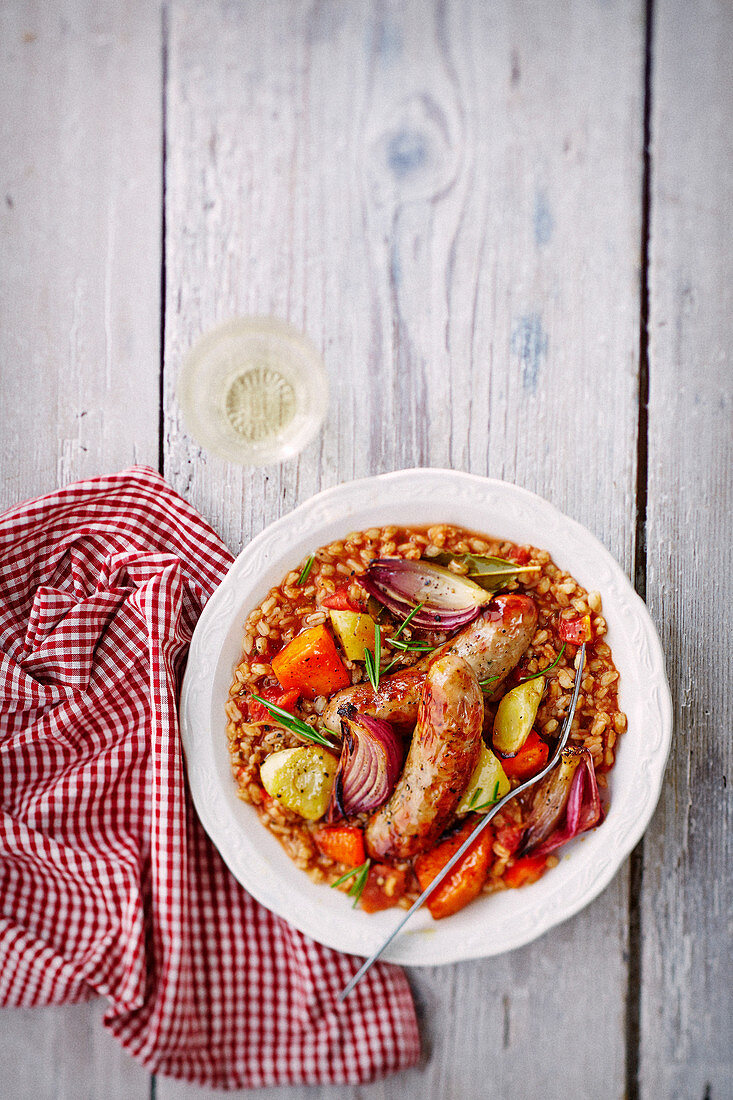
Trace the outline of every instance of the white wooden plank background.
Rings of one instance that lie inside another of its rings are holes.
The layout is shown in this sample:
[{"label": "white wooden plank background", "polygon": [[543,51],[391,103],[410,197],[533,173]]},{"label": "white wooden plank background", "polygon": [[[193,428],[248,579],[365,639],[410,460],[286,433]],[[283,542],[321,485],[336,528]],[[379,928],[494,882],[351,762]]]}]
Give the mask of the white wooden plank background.
[{"label": "white wooden plank background", "polygon": [[[267,523],[319,489],[350,477],[416,464],[447,465],[517,481],[549,498],[593,530],[632,575],[637,511],[649,510],[648,597],[667,646],[680,730],[662,806],[640,856],[642,894],[629,896],[627,868],[589,909],[528,948],[483,963],[409,971],[422,1019],[426,1055],[419,1069],[343,1096],[527,1097],[724,1096],[730,1077],[730,985],[724,980],[725,940],[723,764],[725,645],[707,645],[702,626],[720,608],[706,574],[724,551],[723,520],[729,510],[730,312],[730,250],[723,245],[730,206],[730,9],[726,3],[655,0],[651,85],[645,96],[646,11],[643,2],[428,2],[171,0],[163,9],[145,2],[42,5],[20,0],[2,8],[3,250],[0,298],[2,502],[8,504],[84,474],[162,458],[165,474],[237,550]],[[326,431],[297,461],[258,471],[242,471],[201,452],[185,434],[173,395],[180,359],[198,333],[230,315],[275,312],[304,328],[323,350],[331,378],[332,404]],[[143,1096],[151,1083],[102,1030],[98,1005],[1,1014],[0,1049],[9,1097]],[[645,508],[646,424],[638,404],[642,289],[645,99],[651,110],[649,486]],[[168,1100],[207,1093],[159,1077],[155,1094]],[[163,436],[158,436],[161,321],[164,329]],[[338,1090],[268,1089],[263,1097],[307,1097]],[[165,207],[162,201],[163,127],[165,131]],[[166,268],[159,269],[163,215]]]},{"label": "white wooden plank background", "polygon": [[[161,148],[161,80],[160,17],[154,6],[83,3],[38,3],[0,4],[0,66],[2,155],[0,298],[0,508],[84,476],[119,469],[135,461],[158,463],[158,423]],[[0,1094],[3,1098],[100,1097],[133,1100],[149,1095],[149,1078],[102,1028],[102,1002],[69,1008],[3,1012],[0,1024]]]},{"label": "white wooden plank background", "polygon": [[731,927],[733,912],[730,782],[733,771],[733,715],[730,644],[733,633],[730,557],[733,505],[733,397],[731,358],[733,343],[733,6],[725,0],[708,0],[700,5],[661,4],[655,18],[655,80],[653,102],[653,176],[650,263],[650,406],[649,411],[648,600],[661,630],[675,692],[676,741],[659,810],[644,844],[642,911],[643,949],[640,1076],[644,1094],[701,1098],[733,1096],[731,1057],[733,1030]]}]

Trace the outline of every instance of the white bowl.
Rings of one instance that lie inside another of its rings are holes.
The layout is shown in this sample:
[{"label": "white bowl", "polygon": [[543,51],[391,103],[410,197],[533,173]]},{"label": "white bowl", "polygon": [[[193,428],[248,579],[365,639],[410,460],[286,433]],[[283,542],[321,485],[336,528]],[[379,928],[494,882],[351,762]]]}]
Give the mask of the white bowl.
[{"label": "white bowl", "polygon": [[314,883],[291,861],[273,835],[262,826],[254,809],[237,798],[227,745],[225,707],[233,670],[240,658],[245,616],[283,576],[313,550],[355,530],[390,524],[415,525],[450,523],[495,536],[548,549],[557,565],[569,571],[584,587],[601,591],[613,657],[620,674],[619,702],[629,721],[610,777],[610,807],[604,825],[564,847],[559,865],[533,885],[484,897],[448,919],[436,923],[425,910],[417,913],[384,955],[402,964],[433,965],[498,954],[527,943],[580,910],[604,889],[644,832],[657,803],[671,740],[672,708],[660,643],[646,608],[613,558],[594,536],[543,499],[511,484],[448,470],[412,469],[342,484],[317,495],[263,531],[244,549],[209,601],[194,632],[181,698],[181,726],[191,791],[201,821],[234,875],[257,900],[317,941],[351,954],[369,956],[398,920],[398,909],[369,915],[355,908],[345,894]]}]

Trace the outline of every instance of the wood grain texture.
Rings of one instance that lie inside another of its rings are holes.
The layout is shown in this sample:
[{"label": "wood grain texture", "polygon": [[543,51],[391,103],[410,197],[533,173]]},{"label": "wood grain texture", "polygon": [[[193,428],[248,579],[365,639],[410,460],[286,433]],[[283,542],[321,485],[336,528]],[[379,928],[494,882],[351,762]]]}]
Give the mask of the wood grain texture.
[{"label": "wood grain texture", "polygon": [[689,5],[679,0],[662,0],[656,8],[653,62],[649,452],[648,535],[648,602],[662,634],[675,701],[675,737],[662,801],[644,844],[642,928],[643,946],[640,1078],[642,1097],[730,1097],[733,1078],[733,971],[730,964],[730,924],[733,911],[730,794],[732,709],[730,647],[733,624],[730,568],[720,563],[730,558],[733,454],[733,379],[730,360],[733,343],[733,239],[731,217],[733,200],[733,8],[724,0]]},{"label": "wood grain texture", "polygon": [[3,101],[0,218],[4,254],[0,282],[0,353],[4,383],[0,424],[1,508],[84,476],[119,469],[137,460],[157,465],[158,412],[161,155],[160,18],[155,6],[138,1],[124,6],[93,0],[66,0],[62,3],[8,3],[0,8],[0,94]]},{"label": "wood grain texture", "polygon": [[4,1009],[0,1014],[0,1062],[2,1069],[0,1092],[4,1100],[149,1100],[150,1080],[148,1073],[134,1061],[102,1025],[102,1017],[106,1004],[100,1000],[71,1006],[30,1009]]},{"label": "wood grain texture", "polygon": [[[261,528],[319,489],[346,479],[416,464],[444,465],[514,480],[545,496],[593,530],[631,574],[634,557],[644,70],[644,0],[544,4],[538,0],[375,0],[169,1],[165,4],[18,0],[0,8],[1,231],[0,300],[0,508],[73,479],[139,461],[158,462],[163,13],[168,61],[164,446],[166,475],[238,551]],[[730,545],[731,391],[732,9],[726,0],[655,0],[652,106],[647,541],[647,598],[663,639],[675,696],[676,739],[662,801],[644,845],[638,1094],[643,1099],[726,1097],[733,1079],[729,956],[730,872],[730,577],[717,566]],[[266,1089],[262,1100],[423,1097],[611,1098],[624,1094],[627,888],[625,871],[585,912],[526,948],[485,962],[410,971],[425,1047],[420,1068],[360,1089]],[[173,390],[180,360],[198,334],[228,316],[258,312],[286,317],[309,333],[324,354],[331,380],[331,408],[325,431],[298,459],[277,467],[242,471],[201,452],[182,425]],[[102,1029],[100,1003],[0,1015],[1,1094],[14,1099],[148,1096],[151,1081]],[[219,1095],[160,1078],[159,1100]]]},{"label": "wood grain texture", "polygon": [[[0,266],[0,362],[3,376],[0,403],[0,509],[78,478],[119,469],[133,461],[158,462],[158,423],[161,143],[160,20],[155,6],[142,3],[67,2],[63,3],[7,3],[0,6],[0,144],[2,262]],[[69,1007],[0,1013],[0,1095],[15,1100],[67,1097],[135,1100],[149,1094],[149,1078],[102,1028],[103,1003],[97,1002]]]},{"label": "wood grain texture", "polygon": [[[416,464],[447,465],[518,481],[548,497],[594,530],[630,572],[634,526],[643,70],[643,15],[637,2],[547,9],[537,3],[277,3],[207,4],[178,0],[170,5],[165,352],[165,466],[168,478],[212,521],[235,552],[267,523],[320,488],[348,478]],[[498,1095],[548,1098],[574,1096],[617,1097],[623,1092],[627,884],[624,872],[589,909],[535,944],[507,956],[466,965],[409,972],[423,1017],[425,1063],[411,1074],[338,1095],[479,1098],[490,1084]],[[276,469],[239,470],[202,453],[186,435],[174,398],[174,379],[182,356],[198,333],[233,314],[276,313],[304,328],[323,351],[332,381],[332,405],[325,432],[299,459]],[[156,1087],[162,1100],[202,1093],[161,1078]],[[316,1096],[321,1090],[274,1090],[265,1097]]]}]

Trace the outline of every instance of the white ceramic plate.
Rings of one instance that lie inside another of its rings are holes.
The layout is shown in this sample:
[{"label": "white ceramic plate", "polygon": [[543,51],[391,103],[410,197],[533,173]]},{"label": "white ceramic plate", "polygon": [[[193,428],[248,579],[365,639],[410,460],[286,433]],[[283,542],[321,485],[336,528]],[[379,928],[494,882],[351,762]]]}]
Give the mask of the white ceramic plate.
[{"label": "white ceramic plate", "polygon": [[580,910],[605,888],[641,836],[656,807],[671,739],[671,701],[660,643],[646,608],[613,558],[594,536],[539,497],[511,484],[447,470],[416,468],[344,484],[320,493],[266,529],[245,548],[205,607],[192,641],[181,699],[181,725],[191,790],[200,819],[232,872],[257,900],[319,942],[354,955],[370,955],[395,925],[398,910],[366,915],[342,893],[314,883],[292,863],[277,841],[260,823],[254,809],[237,798],[227,747],[224,710],[234,667],[239,661],[245,616],[289,570],[315,549],[352,531],[389,524],[426,525],[445,522],[549,550],[555,562],[587,588],[601,591],[614,660],[620,674],[620,706],[630,721],[610,777],[610,808],[603,826],[566,846],[559,864],[534,885],[483,897],[447,920],[435,922],[426,911],[417,912],[384,957],[403,964],[432,965],[498,954],[525,944]]}]

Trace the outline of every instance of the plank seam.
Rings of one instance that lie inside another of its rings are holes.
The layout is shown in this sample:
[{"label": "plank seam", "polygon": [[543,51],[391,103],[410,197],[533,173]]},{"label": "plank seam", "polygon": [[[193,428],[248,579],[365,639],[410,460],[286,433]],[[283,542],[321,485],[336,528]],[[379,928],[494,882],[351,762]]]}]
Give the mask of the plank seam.
[{"label": "plank seam", "polygon": [[[654,0],[645,0],[645,53],[644,66],[642,167],[639,332],[639,354],[634,578],[635,588],[642,599],[646,599],[647,577],[648,433],[649,381],[649,322],[650,312],[649,257],[652,159],[651,140]],[[641,901],[644,865],[644,842],[642,838],[631,854],[629,877],[628,936],[628,968],[625,1031],[626,1064],[625,1069],[625,1095],[628,1100],[640,1100],[641,989],[642,969],[642,922]]]},{"label": "plank seam", "polygon": [[162,476],[165,472],[165,381],[164,368],[167,278],[166,263],[166,243],[167,229],[166,206],[167,199],[166,188],[167,158],[167,124],[168,46],[168,17],[166,0],[162,0],[161,7],[161,238],[159,359],[158,469]]}]

